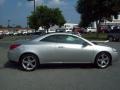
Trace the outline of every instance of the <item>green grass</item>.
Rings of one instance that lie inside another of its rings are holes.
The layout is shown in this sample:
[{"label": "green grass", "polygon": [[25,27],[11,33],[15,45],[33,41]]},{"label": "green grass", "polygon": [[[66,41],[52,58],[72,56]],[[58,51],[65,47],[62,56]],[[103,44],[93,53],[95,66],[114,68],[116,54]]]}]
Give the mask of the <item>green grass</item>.
[{"label": "green grass", "polygon": [[94,33],[88,33],[86,34],[82,34],[82,38],[83,37],[89,40],[107,40],[107,34],[105,33],[98,33],[100,34]]}]

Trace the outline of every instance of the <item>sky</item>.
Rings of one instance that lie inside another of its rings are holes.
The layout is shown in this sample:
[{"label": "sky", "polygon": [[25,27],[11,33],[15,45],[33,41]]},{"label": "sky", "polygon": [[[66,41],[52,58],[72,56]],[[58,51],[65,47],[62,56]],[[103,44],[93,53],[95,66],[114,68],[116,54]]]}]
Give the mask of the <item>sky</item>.
[{"label": "sky", "polygon": [[[29,1],[29,2],[26,0],[0,0],[0,25],[7,26],[8,24],[8,19],[10,22],[9,21],[10,26],[22,25],[20,26],[25,27],[27,26],[27,17],[32,14],[31,13],[34,9],[33,5],[34,7],[33,1]],[[64,15],[66,21],[70,23],[79,23],[80,19],[80,16],[75,9],[77,1],[78,0],[36,0],[36,6],[41,5],[46,5],[51,8],[60,8],[60,11],[61,9],[63,15]]]}]

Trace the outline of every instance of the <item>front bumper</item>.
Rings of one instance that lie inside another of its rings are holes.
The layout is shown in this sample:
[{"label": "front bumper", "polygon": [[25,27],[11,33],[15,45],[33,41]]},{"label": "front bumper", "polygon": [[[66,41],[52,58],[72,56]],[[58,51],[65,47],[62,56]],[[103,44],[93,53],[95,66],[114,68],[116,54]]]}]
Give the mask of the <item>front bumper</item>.
[{"label": "front bumper", "polygon": [[117,62],[119,60],[118,56],[118,52],[113,52],[112,55],[112,62]]}]

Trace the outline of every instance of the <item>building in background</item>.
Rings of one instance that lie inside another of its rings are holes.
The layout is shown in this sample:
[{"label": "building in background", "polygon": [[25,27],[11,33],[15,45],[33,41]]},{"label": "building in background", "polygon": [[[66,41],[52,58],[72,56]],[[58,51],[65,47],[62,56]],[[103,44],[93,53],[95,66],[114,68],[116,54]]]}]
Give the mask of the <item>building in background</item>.
[{"label": "building in background", "polygon": [[66,30],[66,32],[72,32],[72,31],[74,27],[78,27],[78,24],[70,23],[65,23],[64,26]]}]

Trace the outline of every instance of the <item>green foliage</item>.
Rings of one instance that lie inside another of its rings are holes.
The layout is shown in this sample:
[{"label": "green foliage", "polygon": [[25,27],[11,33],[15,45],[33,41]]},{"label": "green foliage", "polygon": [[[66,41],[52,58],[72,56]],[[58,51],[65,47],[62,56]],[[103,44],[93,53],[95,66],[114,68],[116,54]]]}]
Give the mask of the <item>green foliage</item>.
[{"label": "green foliage", "polygon": [[91,22],[101,20],[104,18],[104,19],[111,20],[111,18],[113,15],[116,19],[117,17],[118,13],[119,15],[120,8],[120,4],[119,6],[120,0],[78,0],[76,10],[79,11],[77,12],[81,14],[81,20],[80,25],[84,27],[88,26]]},{"label": "green foliage", "polygon": [[64,24],[65,22],[65,20],[60,10],[58,9],[60,8],[49,8],[46,6],[38,6],[36,9],[35,14],[33,11],[32,13],[28,18],[28,23],[30,27],[36,29],[36,30],[41,26],[47,29],[51,26],[55,25],[59,25],[60,26]]}]

